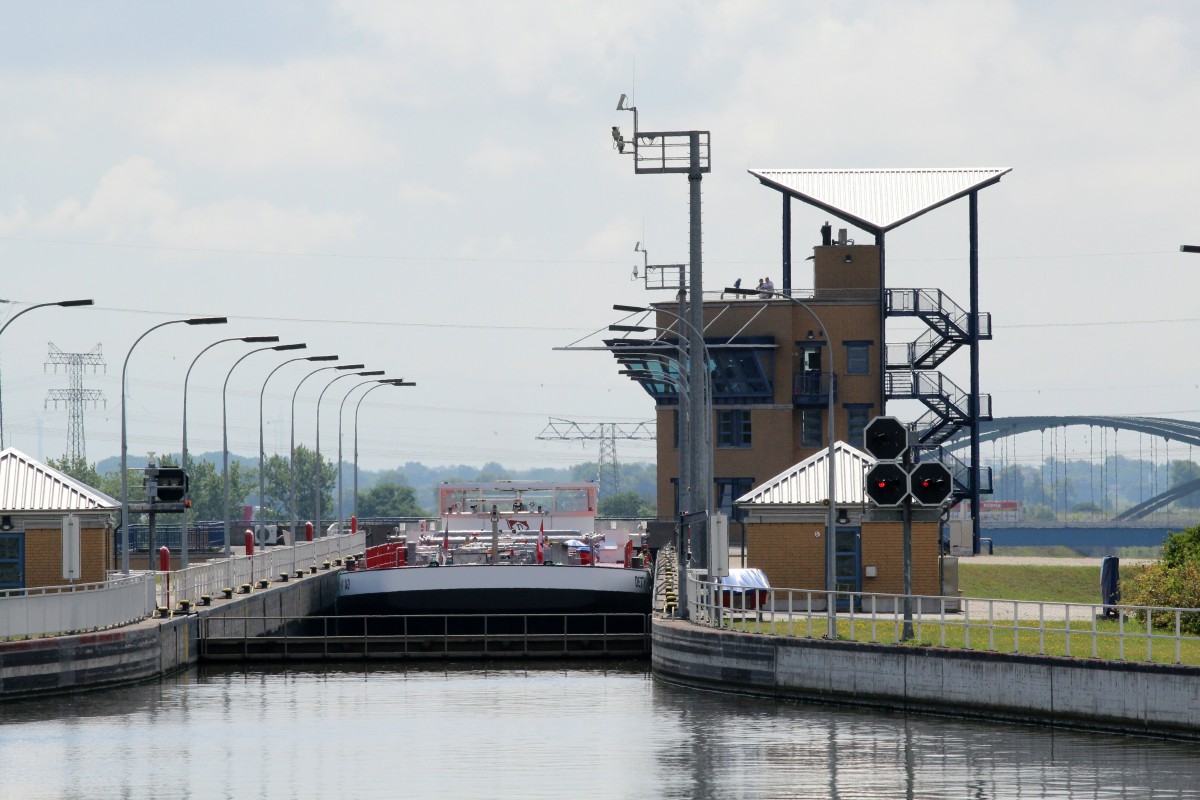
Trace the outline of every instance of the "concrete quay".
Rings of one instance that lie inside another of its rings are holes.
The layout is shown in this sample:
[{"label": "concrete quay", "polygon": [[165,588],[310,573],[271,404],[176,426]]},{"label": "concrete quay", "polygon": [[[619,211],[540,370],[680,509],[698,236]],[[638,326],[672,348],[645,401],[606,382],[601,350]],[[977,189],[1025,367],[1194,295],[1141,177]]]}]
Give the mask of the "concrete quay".
[{"label": "concrete quay", "polygon": [[[227,599],[214,599],[211,606],[195,608],[192,613],[164,618],[152,618],[118,628],[82,634],[0,642],[0,700],[24,698],[42,694],[75,692],[153,680],[198,662],[201,620],[229,620],[249,618],[298,617],[319,614],[335,605],[338,569],[314,574]],[[274,632],[268,622],[260,619],[246,633],[252,636]]]},{"label": "concrete quay", "polygon": [[652,672],[663,680],[693,687],[787,699],[996,720],[1200,741],[1200,668],[1177,666],[848,642],[774,636],[712,629],[673,619],[655,618],[652,624]]}]

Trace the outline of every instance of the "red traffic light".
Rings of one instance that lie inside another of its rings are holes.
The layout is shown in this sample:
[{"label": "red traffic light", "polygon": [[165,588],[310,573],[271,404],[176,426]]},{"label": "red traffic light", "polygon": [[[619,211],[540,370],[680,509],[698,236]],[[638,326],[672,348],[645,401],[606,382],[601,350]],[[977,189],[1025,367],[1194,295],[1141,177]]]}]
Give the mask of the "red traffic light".
[{"label": "red traffic light", "polygon": [[881,507],[894,507],[899,505],[908,493],[908,485],[907,476],[901,466],[893,462],[879,462],[868,472],[865,486],[866,492],[871,501]]},{"label": "red traffic light", "polygon": [[939,506],[950,500],[953,492],[953,478],[947,467],[940,462],[925,462],[915,466],[911,472],[910,485],[913,498],[916,503],[925,506]]}]

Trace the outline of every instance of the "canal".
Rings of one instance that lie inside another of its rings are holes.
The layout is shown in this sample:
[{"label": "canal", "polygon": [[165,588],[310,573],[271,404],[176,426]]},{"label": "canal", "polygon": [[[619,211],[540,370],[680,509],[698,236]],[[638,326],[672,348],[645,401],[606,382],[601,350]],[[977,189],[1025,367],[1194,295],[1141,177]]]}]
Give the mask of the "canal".
[{"label": "canal", "polygon": [[930,717],[847,710],[701,692],[669,686],[651,678],[646,662],[426,665],[259,668],[207,666],[152,684],[80,695],[0,704],[0,798],[212,798],[277,800],[301,798],[782,798],[1200,798],[1200,745]]}]

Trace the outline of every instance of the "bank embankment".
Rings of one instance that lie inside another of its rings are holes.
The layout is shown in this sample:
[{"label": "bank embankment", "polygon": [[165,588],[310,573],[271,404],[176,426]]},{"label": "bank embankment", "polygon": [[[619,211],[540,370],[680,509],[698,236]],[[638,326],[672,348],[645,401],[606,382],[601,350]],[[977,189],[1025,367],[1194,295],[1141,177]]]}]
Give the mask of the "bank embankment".
[{"label": "bank embankment", "polygon": [[90,633],[0,642],[0,699],[13,699],[48,693],[81,691],[155,679],[184,668],[198,660],[201,620],[254,619],[253,623],[238,623],[238,629],[251,636],[272,633],[282,623],[271,618],[292,618],[319,614],[333,607],[336,597],[338,571],[322,572],[226,599],[214,599],[211,606],[196,608],[193,613],[165,618],[150,618],[128,626]]},{"label": "bank embankment", "polygon": [[652,629],[652,670],[661,679],[696,687],[799,700],[1137,734],[1200,741],[1200,668],[1156,664],[1008,654],[937,648],[869,644],[763,635],[711,629],[677,620],[655,618]]}]

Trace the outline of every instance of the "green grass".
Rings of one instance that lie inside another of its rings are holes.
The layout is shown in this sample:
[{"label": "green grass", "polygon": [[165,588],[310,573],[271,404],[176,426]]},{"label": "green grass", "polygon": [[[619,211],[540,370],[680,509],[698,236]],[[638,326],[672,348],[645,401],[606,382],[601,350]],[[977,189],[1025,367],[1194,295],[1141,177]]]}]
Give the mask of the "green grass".
[{"label": "green grass", "polygon": [[[914,616],[914,641],[901,642],[902,627],[889,616],[872,622],[869,618],[854,620],[853,629],[849,619],[841,616],[837,623],[837,639],[866,643],[902,644],[906,646],[962,649],[1031,655],[1065,656],[1102,659],[1176,664],[1176,640],[1165,638],[1171,631],[1157,628],[1150,640],[1151,652],[1148,660],[1146,637],[1125,638],[1123,654],[1119,637],[1120,623],[1114,619],[1095,622],[1097,635],[1093,637],[1091,621],[1072,621],[1068,647],[1068,634],[1063,622],[1047,622],[1044,630],[1037,630],[1037,620],[1022,620],[1015,632],[1011,620],[996,620],[990,637],[985,621],[972,620],[970,630],[965,629],[962,617],[951,617],[943,624],[926,620],[918,627]],[[823,638],[827,630],[825,617],[821,611],[810,619],[797,614],[790,624],[785,620],[759,622],[751,617],[725,620],[724,628],[770,635]],[[1180,640],[1178,663],[1200,667],[1200,637],[1189,637]],[[1126,620],[1123,627],[1126,634],[1145,634],[1145,625],[1133,620]]]},{"label": "green grass", "polygon": [[1096,566],[1010,565],[970,563],[962,559],[959,563],[959,590],[964,597],[1050,602],[1089,603],[1100,602],[1100,568]]}]

